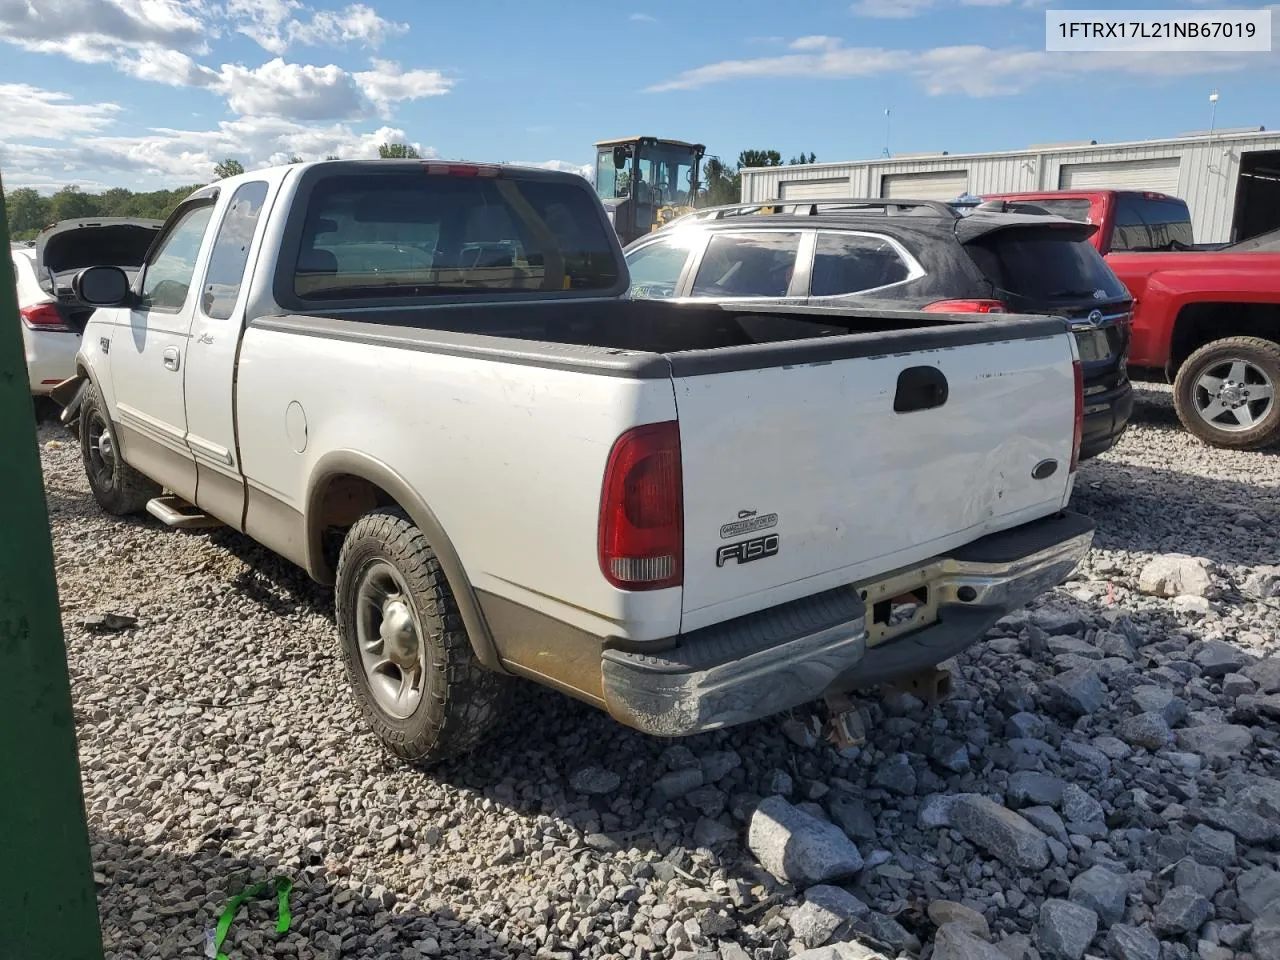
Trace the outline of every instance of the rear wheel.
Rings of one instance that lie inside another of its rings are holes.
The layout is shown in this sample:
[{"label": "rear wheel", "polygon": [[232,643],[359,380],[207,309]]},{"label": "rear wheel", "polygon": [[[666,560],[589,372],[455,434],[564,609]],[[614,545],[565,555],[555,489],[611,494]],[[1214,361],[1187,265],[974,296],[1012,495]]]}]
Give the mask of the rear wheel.
[{"label": "rear wheel", "polygon": [[482,666],[475,657],[450,586],[426,537],[398,508],[384,508],[365,515],[348,531],[340,555],[335,586],[336,612],[344,664],[359,707],[365,719],[390,753],[424,767],[474,748],[495,721],[504,678]]},{"label": "rear wheel", "polygon": [[102,509],[111,515],[122,516],[140,513],[150,500],[160,495],[161,487],[125,463],[120,456],[114,429],[106,412],[105,404],[97,388],[92,387],[81,408],[79,437],[86,474],[93,496]]},{"label": "rear wheel", "polygon": [[1192,354],[1179,369],[1174,385],[1174,400],[1179,419],[1189,431],[1211,445],[1240,449],[1260,449],[1280,441],[1280,406],[1275,393],[1280,386],[1280,343],[1253,337],[1233,337],[1209,343]]}]

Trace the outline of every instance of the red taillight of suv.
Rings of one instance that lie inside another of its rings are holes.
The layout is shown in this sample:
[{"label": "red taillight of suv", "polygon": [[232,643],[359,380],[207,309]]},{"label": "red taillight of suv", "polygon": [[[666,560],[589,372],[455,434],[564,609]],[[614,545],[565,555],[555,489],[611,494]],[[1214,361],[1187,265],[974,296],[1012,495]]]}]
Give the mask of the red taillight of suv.
[{"label": "red taillight of suv", "polygon": [[1008,312],[1005,303],[999,300],[977,299],[958,299],[937,301],[923,307],[923,312],[950,313],[976,313],[987,314]]},{"label": "red taillight of suv", "polygon": [[1083,368],[1081,360],[1074,360],[1073,365],[1074,387],[1074,426],[1071,458],[1069,472],[1073,473],[1077,470],[1082,442],[1084,422],[1084,395]]},{"label": "red taillight of suv", "polygon": [[20,308],[20,314],[23,322],[29,329],[50,332],[69,332],[70,328],[65,323],[55,304],[51,303],[43,303]]},{"label": "red taillight of suv", "polygon": [[683,497],[679,429],[676,421],[639,426],[623,434],[614,444],[607,462],[600,506],[598,550],[600,567],[607,580],[617,588],[631,591],[660,589],[681,585],[683,573]]}]

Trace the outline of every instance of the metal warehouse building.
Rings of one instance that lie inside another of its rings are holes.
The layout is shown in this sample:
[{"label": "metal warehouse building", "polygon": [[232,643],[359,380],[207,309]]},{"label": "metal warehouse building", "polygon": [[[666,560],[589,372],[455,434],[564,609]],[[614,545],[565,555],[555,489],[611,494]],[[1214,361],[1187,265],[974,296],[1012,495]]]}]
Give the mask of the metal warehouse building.
[{"label": "metal warehouse building", "polygon": [[746,169],[742,171],[742,202],[754,203],[768,200],[867,197],[952,200],[962,195],[1044,190],[1131,189],[1155,191],[1183,198],[1191,209],[1197,243],[1218,243],[1244,239],[1280,226],[1280,134],[1260,127],[1193,134],[1167,139],[1108,144],[1088,142],[1034,146],[1023,150],[955,155],[945,153],[900,155],[876,160]]}]

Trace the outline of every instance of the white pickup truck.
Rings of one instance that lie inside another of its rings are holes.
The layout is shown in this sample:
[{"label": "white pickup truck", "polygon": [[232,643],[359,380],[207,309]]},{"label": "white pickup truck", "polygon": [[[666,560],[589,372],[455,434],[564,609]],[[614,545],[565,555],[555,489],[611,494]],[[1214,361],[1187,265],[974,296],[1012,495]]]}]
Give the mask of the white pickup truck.
[{"label": "white pickup truck", "polygon": [[751,305],[704,306],[627,300],[628,274],[619,245],[588,183],[575,175],[509,167],[414,161],[329,161],[254,171],[199,189],[171,215],[132,282],[116,267],[88,267],[75,278],[76,296],[97,308],[83,336],[76,379],[60,386],[65,422],[77,424],[89,482],[99,504],[113,515],[147,511],[177,528],[219,522],[246,534],[335,587],[340,649],[363,716],[393,754],[423,764],[472,748],[501,709],[506,678],[520,675],[582,698],[641,731],[676,736],[732,725],[933,667],[978,640],[997,618],[1063,580],[1090,547],[1093,523],[1068,511],[1081,428],[1082,384],[1073,341],[1062,320]]}]

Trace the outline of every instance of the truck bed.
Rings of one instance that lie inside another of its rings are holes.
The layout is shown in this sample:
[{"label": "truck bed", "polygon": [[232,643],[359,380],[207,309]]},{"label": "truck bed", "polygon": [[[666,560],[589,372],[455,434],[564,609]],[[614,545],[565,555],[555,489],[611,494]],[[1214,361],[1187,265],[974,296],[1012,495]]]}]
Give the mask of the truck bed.
[{"label": "truck bed", "polygon": [[[975,315],[778,305],[665,303],[661,301],[544,301],[446,305],[406,308],[375,308],[255,319],[252,327],[451,354],[571,368],[600,368],[637,376],[724,371],[905,352],[1058,335],[1066,326],[1057,318],[1002,316],[997,320]],[[654,355],[666,357],[669,362],[654,366]]]}]

